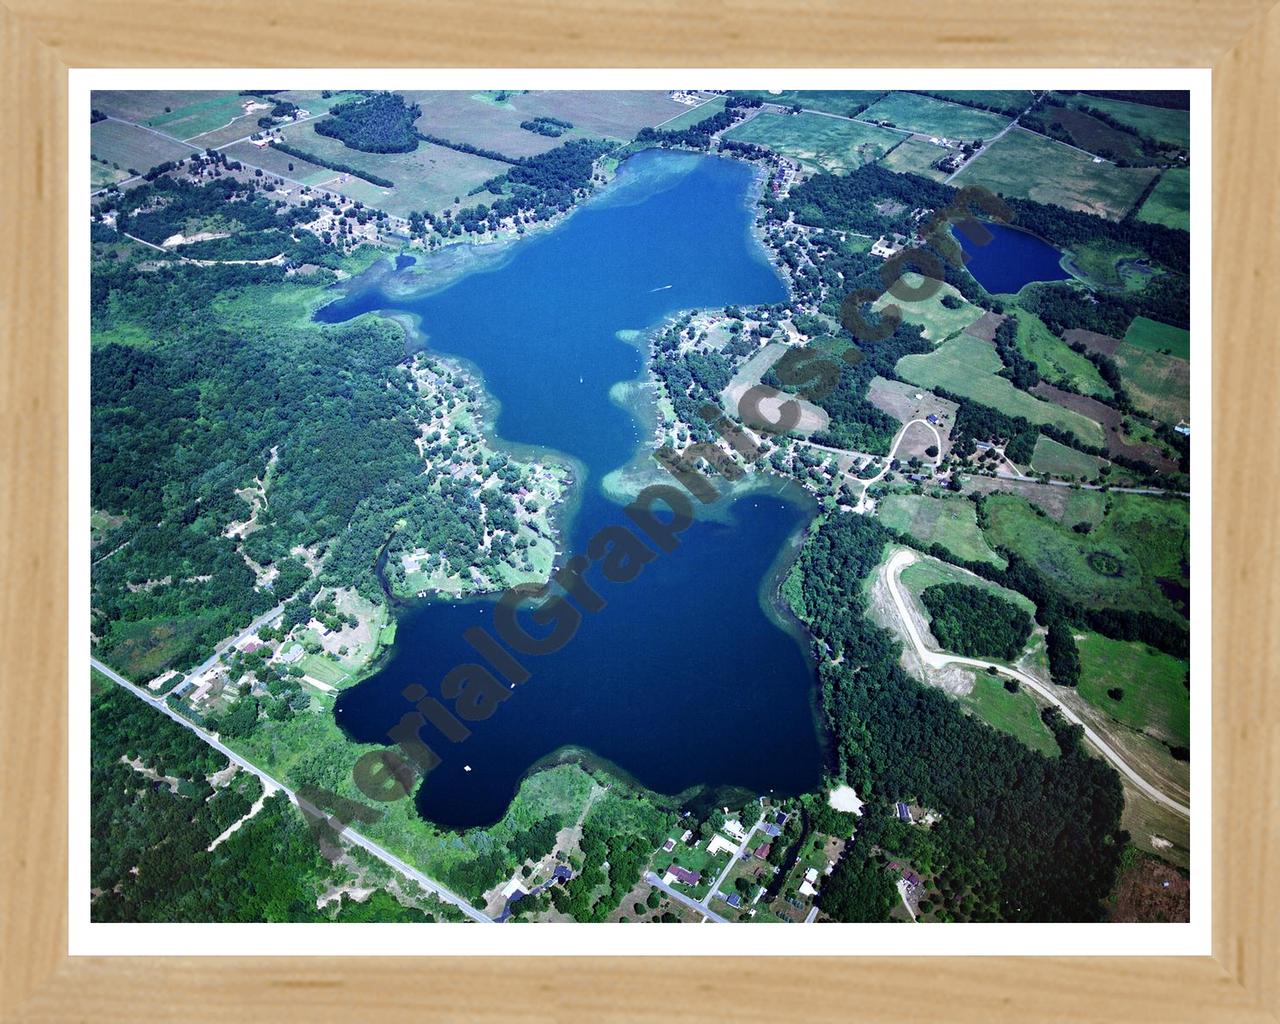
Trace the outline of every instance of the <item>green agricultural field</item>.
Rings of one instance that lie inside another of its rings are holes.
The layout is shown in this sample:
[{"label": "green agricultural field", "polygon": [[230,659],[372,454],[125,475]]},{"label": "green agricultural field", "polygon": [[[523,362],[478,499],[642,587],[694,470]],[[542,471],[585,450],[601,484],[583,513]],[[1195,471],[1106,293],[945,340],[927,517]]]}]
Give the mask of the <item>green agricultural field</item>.
[{"label": "green agricultural field", "polygon": [[943,181],[949,173],[933,166],[934,163],[955,151],[929,142],[925,140],[912,137],[905,140],[880,159],[881,166],[898,173],[911,173],[937,181]]},{"label": "green agricultural field", "polygon": [[727,96],[716,96],[706,102],[701,103],[694,107],[686,107],[683,112],[660,125],[663,130],[676,131],[688,128],[707,118],[719,113],[724,110],[727,100]]},{"label": "green agricultural field", "polygon": [[[236,94],[212,93],[195,102],[176,107],[147,118],[144,123],[148,126],[180,139],[186,139],[207,133],[242,118],[250,117],[252,126],[244,134],[250,133],[256,129],[256,118],[269,112],[274,102],[253,97],[243,97]],[[251,112],[246,110],[247,106],[259,108]]]},{"label": "green agricultural field", "polygon": [[347,148],[341,141],[316,134],[312,122],[285,128],[282,132],[285,141],[303,151],[331,161],[369,172],[395,182],[395,189],[386,189],[355,178],[331,187],[374,208],[399,216],[407,216],[414,211],[444,209],[458,196],[467,206],[484,200],[466,197],[468,192],[488,179],[506,172],[510,165],[489,159],[426,143],[420,143],[412,153],[373,154]]},{"label": "green agricultural field", "polygon": [[167,108],[171,111],[219,97],[237,99],[237,92],[204,90],[110,90],[106,91],[95,91],[92,95],[91,106],[110,116],[138,122],[164,115]]},{"label": "green agricultural field", "polygon": [[1061,387],[1106,400],[1113,397],[1113,391],[1102,379],[1095,364],[1083,355],[1072,349],[1033,314],[1020,310],[1016,314],[1017,327],[1016,344],[1026,357],[1036,364],[1042,378]]},{"label": "green agricultural field", "polygon": [[1140,348],[1127,342],[1122,342],[1112,357],[1120,371],[1122,380],[1130,393],[1136,407],[1165,422],[1175,423],[1190,416],[1190,369],[1188,361]]},{"label": "green agricultural field", "polygon": [[977,525],[975,507],[971,501],[958,497],[938,498],[906,493],[893,493],[885,496],[878,504],[877,512],[884,525],[911,537],[923,545],[937,543],[964,561],[985,561],[1003,568],[1005,561],[990,548]]},{"label": "green agricultural field", "polygon": [[914,93],[893,92],[866,110],[862,116],[868,120],[886,120],[897,127],[932,136],[966,140],[989,138],[1003,129],[1010,122],[1008,117]]},{"label": "green agricultural field", "polygon": [[162,162],[186,158],[196,152],[193,148],[177,141],[171,141],[143,128],[113,120],[103,120],[91,125],[91,155],[108,166],[117,165],[121,170],[143,173]]},{"label": "green agricultural field", "polygon": [[1182,500],[1116,493],[1108,495],[1111,510],[1086,535],[1041,514],[1024,499],[1006,494],[992,494],[985,502],[987,524],[984,531],[988,543],[1018,553],[1063,594],[1092,607],[1141,608],[1175,619],[1181,619],[1171,596],[1187,586],[1186,564],[1189,556],[1188,505]]},{"label": "green agricultural field", "polygon": [[1190,137],[1189,111],[1156,107],[1109,98],[1081,94],[1077,94],[1068,100],[1069,105],[1075,107],[1092,107],[1103,112],[1140,133],[1158,141],[1185,148],[1189,147]]},{"label": "green agricultural field", "polygon": [[547,111],[532,112],[521,110],[511,103],[495,104],[485,96],[458,91],[404,91],[406,101],[420,104],[422,112],[416,122],[416,128],[423,133],[497,152],[516,159],[539,154],[573,139],[588,135],[570,118],[563,118],[576,126],[557,138],[522,129],[519,124],[536,116],[557,116]]},{"label": "green agricultural field", "polygon": [[1190,169],[1174,168],[1163,172],[1159,181],[1138,212],[1137,220],[1160,224],[1176,229],[1189,230]]},{"label": "green agricultural field", "polygon": [[[1186,662],[1136,642],[1122,642],[1088,632],[1077,644],[1081,659],[1082,671],[1078,689],[1082,697],[1120,723],[1155,736],[1174,746],[1190,746],[1189,712],[1190,698],[1185,682],[1188,669]],[[1116,688],[1124,690],[1120,700],[1113,699],[1107,692]]]},{"label": "green agricultural field", "polygon": [[313,186],[336,179],[340,176],[339,172],[314,164],[271,147],[258,147],[247,141],[226,147],[223,151],[229,160],[236,160],[255,167],[260,167],[265,171]]},{"label": "green agricultural field", "polygon": [[900,140],[900,134],[854,121],[815,113],[787,114],[766,111],[728,130],[723,137],[729,140],[760,145],[798,160],[806,167],[839,173],[848,171],[878,159]]},{"label": "green agricultural field", "polygon": [[1031,694],[1021,687],[1017,693],[1010,693],[1005,689],[1002,678],[979,672],[974,674],[974,688],[960,700],[988,725],[1012,736],[1033,749],[1049,757],[1056,757],[1060,752],[1056,740],[1041,718],[1039,707]]},{"label": "green agricultural field", "polygon": [[506,102],[520,115],[519,121],[543,115],[570,122],[583,134],[630,142],[641,128],[655,126],[688,110],[686,106],[675,101],[664,91],[576,91],[560,90],[542,91],[535,90],[511,94]]},{"label": "green agricultural field", "polygon": [[955,179],[956,185],[980,185],[1003,195],[1031,199],[1118,220],[1129,211],[1157,171],[1145,168],[1122,168],[1106,162],[1095,162],[1089,155],[1034,133],[1016,127],[991,145],[962,169]]},{"label": "green agricultural field", "polygon": [[1045,107],[1042,112],[1044,120],[1048,125],[1066,133],[1070,143],[1092,154],[1136,164],[1145,163],[1139,138],[1130,131],[1116,128],[1085,112],[1071,107],[1054,105]]},{"label": "green agricultural field", "polygon": [[1063,407],[1039,399],[1014,387],[1010,381],[996,374],[1004,367],[993,344],[962,333],[945,342],[933,353],[904,356],[897,364],[897,373],[904,379],[925,388],[939,387],[994,408],[1011,416],[1020,416],[1035,424],[1052,424],[1071,432],[1087,444],[1101,447],[1105,440],[1103,428],[1095,421]]},{"label": "green agricultural field", "polygon": [[105,164],[97,160],[91,159],[90,164],[90,187],[94,190],[100,189],[126,178],[128,174],[126,170],[114,168],[109,164]]},{"label": "green agricultural field", "polygon": [[1037,440],[1031,463],[1032,470],[1037,473],[1046,473],[1054,477],[1073,480],[1080,479],[1091,482],[1098,478],[1100,468],[1106,464],[1106,460],[1078,451],[1042,435]]},{"label": "green agricultural field", "polygon": [[1006,90],[925,90],[933,95],[959,103],[977,103],[989,107],[997,108],[1015,117],[1033,103],[1036,94],[1029,90]]},{"label": "green agricultural field", "polygon": [[928,556],[922,556],[902,570],[901,583],[923,609],[919,596],[924,590],[932,586],[955,583],[976,587],[1012,603],[1034,616],[1037,607],[1024,595],[973,575],[957,567]]},{"label": "green agricultural field", "polygon": [[775,92],[763,90],[741,90],[741,95],[756,97],[767,103],[789,106],[799,103],[805,110],[813,110],[853,117],[855,111],[862,111],[885,95],[884,90],[876,91],[855,90],[841,91],[807,90],[786,90]]},{"label": "green agricultural field", "polygon": [[[953,285],[938,281],[936,291],[927,298],[913,301],[899,299],[886,290],[871,307],[877,312],[890,304],[899,308],[903,322],[921,325],[925,338],[937,344],[959,333],[982,316],[984,311],[966,300]],[[924,280],[923,275],[910,271],[901,274],[903,286],[914,289],[920,287]],[[959,304],[954,308],[950,308],[942,302],[949,295],[951,301]]]},{"label": "green agricultural field", "polygon": [[1130,323],[1123,340],[1127,343],[1148,351],[1168,354],[1183,360],[1190,359],[1190,334],[1186,329],[1173,326],[1139,316]]}]

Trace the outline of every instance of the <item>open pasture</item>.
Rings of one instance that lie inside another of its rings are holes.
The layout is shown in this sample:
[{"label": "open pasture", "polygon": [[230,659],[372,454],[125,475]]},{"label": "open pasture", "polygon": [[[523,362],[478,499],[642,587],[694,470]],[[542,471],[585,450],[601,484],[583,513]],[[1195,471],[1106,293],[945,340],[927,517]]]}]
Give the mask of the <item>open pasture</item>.
[{"label": "open pasture", "polygon": [[949,424],[954,422],[957,404],[901,381],[891,380],[877,376],[868,385],[867,400],[871,404],[904,423],[931,415],[936,415],[944,421],[939,431],[945,439]]},{"label": "open pasture", "polygon": [[1189,146],[1190,136],[1189,111],[1157,107],[1110,98],[1078,93],[1068,99],[1068,104],[1073,107],[1091,107],[1108,115],[1137,132],[1160,142],[1185,148]]},{"label": "open pasture", "polygon": [[960,171],[953,183],[959,185],[979,185],[1003,195],[1030,199],[1117,220],[1128,212],[1157,171],[1145,168],[1122,168],[1106,162],[1096,162],[1089,155],[1032,132],[1016,127],[992,144]]},{"label": "open pasture", "polygon": [[1009,124],[1009,117],[915,93],[893,92],[866,109],[862,116],[865,120],[886,120],[896,127],[927,135],[959,140],[990,138]]},{"label": "open pasture", "polygon": [[183,143],[169,140],[155,133],[134,125],[112,120],[103,120],[91,125],[91,155],[105,162],[107,166],[116,165],[122,170],[142,173],[165,161],[181,159],[193,154],[194,150]]},{"label": "open pasture", "polygon": [[1034,314],[1019,310],[1016,317],[1017,327],[1016,344],[1026,357],[1035,363],[1042,377],[1068,389],[1105,399],[1113,397],[1112,389],[1103,381],[1095,364],[1083,355],[1073,350]]},{"label": "open pasture", "polygon": [[1122,158],[1128,161],[1138,162],[1142,154],[1140,141],[1132,133],[1117,129],[1081,110],[1071,107],[1046,106],[1043,110],[1043,118],[1051,125],[1055,125],[1066,131],[1074,145],[1097,155]]},{"label": "open pasture", "polygon": [[939,169],[933,164],[956,151],[930,142],[926,138],[912,137],[905,140],[880,159],[881,166],[898,173],[911,173],[937,181],[943,181],[949,173]]},{"label": "open pasture", "polygon": [[423,142],[413,152],[380,154],[367,153],[347,148],[341,141],[316,134],[312,123],[285,128],[282,133],[285,141],[305,152],[391,180],[396,188],[386,189],[353,177],[329,187],[391,214],[404,217],[415,211],[444,209],[457,196],[464,206],[486,201],[483,196],[467,198],[467,192],[490,178],[507,172],[508,164]]},{"label": "open pasture", "polygon": [[1138,211],[1137,220],[1160,224],[1176,229],[1189,230],[1190,170],[1185,168],[1172,168],[1164,171],[1158,183]]},{"label": "open pasture", "polygon": [[539,154],[585,134],[571,118],[561,118],[574,124],[575,128],[558,137],[549,137],[521,128],[520,123],[536,116],[554,116],[545,111],[523,113],[510,103],[496,104],[472,92],[438,90],[434,91],[407,91],[403,93],[408,102],[420,104],[422,112],[414,125],[422,133],[494,151],[515,159]]},{"label": "open pasture", "polygon": [[923,545],[937,543],[965,561],[981,561],[1004,567],[1005,561],[990,548],[977,525],[974,503],[962,497],[937,498],[909,493],[890,493],[878,503],[878,515],[885,525],[911,537]]},{"label": "open pasture", "polygon": [[1162,323],[1139,315],[1132,321],[1125,333],[1124,342],[1152,352],[1163,352],[1181,359],[1190,359],[1190,334],[1186,329]]},{"label": "open pasture", "polygon": [[243,142],[227,147],[224,152],[228,159],[261,168],[265,171],[313,186],[334,180],[340,176],[338,172],[285,153],[270,146],[259,147],[247,142]]},{"label": "open pasture", "polygon": [[1097,422],[1067,408],[1044,401],[1014,387],[1010,381],[998,374],[1003,365],[992,344],[962,333],[945,342],[932,353],[905,356],[897,363],[897,373],[905,379],[924,388],[939,387],[994,408],[1011,416],[1020,416],[1035,424],[1052,424],[1072,433],[1089,445],[1102,445],[1104,438],[1103,429]]},{"label": "open pasture", "polygon": [[842,173],[877,160],[899,141],[900,135],[889,130],[849,120],[816,113],[787,114],[764,111],[747,121],[728,130],[724,137],[729,140],[760,145],[797,160],[810,169]]},{"label": "open pasture", "polygon": [[192,90],[105,90],[92,92],[91,107],[110,116],[137,122],[144,122],[151,118],[217,98],[234,100],[239,99],[238,93],[230,91]]},{"label": "open pasture", "polygon": [[236,138],[257,131],[256,119],[269,112],[274,104],[271,100],[221,93],[210,93],[201,99],[149,117],[143,123],[176,138],[186,140],[238,123],[244,130]]},{"label": "open pasture", "polygon": [[1102,520],[1106,504],[1106,494],[1100,491],[1068,488],[1034,481],[972,475],[964,479],[964,493],[997,494],[1010,494],[1022,498],[1057,521],[1071,527],[1079,523],[1087,523],[1092,527]]},{"label": "open pasture", "polygon": [[1159,447],[1146,441],[1135,441],[1125,434],[1123,427],[1124,417],[1118,410],[1095,399],[1058,388],[1046,382],[1042,381],[1030,390],[1033,395],[1075,411],[1102,425],[1106,433],[1106,449],[1109,456],[1122,456],[1142,461],[1163,472],[1174,472],[1177,464]]},{"label": "open pasture", "polygon": [[[936,291],[927,298],[913,301],[900,299],[886,291],[871,306],[876,313],[890,305],[897,305],[904,322],[921,325],[925,339],[937,344],[959,333],[984,316],[983,310],[964,299],[955,287],[944,282],[938,282]],[[901,274],[902,283],[909,288],[919,288],[924,280],[923,275],[910,271]],[[944,298],[953,305],[944,304]]]},{"label": "open pasture", "polygon": [[924,90],[931,95],[962,104],[974,104],[999,110],[1011,117],[1016,116],[1032,104],[1036,94],[1029,90],[1009,89],[1007,90]]},{"label": "open pasture", "polygon": [[763,90],[739,90],[740,94],[757,98],[767,103],[789,106],[799,103],[803,109],[818,111],[846,116],[855,116],[885,95],[884,90],[785,90],[774,92]]},{"label": "open pasture", "polygon": [[1076,480],[1081,479],[1091,482],[1097,479],[1104,460],[1069,447],[1042,435],[1037,441],[1030,466],[1035,473],[1046,473],[1056,478]]},{"label": "open pasture", "polygon": [[[1118,722],[1141,732],[1145,732],[1175,746],[1189,746],[1189,690],[1185,684],[1188,668],[1187,663],[1139,642],[1118,641],[1087,631],[1077,644],[1081,659],[1080,696]],[[1116,689],[1123,691],[1118,700],[1107,691]]]},{"label": "open pasture", "polygon": [[535,90],[510,94],[506,101],[519,115],[519,121],[543,115],[571,122],[579,130],[587,135],[630,142],[642,127],[653,127],[688,110],[687,106],[674,101],[666,91],[610,91]]},{"label": "open pasture", "polygon": [[1121,344],[1113,357],[1120,371],[1122,380],[1133,399],[1135,406],[1163,422],[1173,423],[1190,418],[1190,369],[1187,361],[1141,348],[1126,342]]},{"label": "open pasture", "polygon": [[1178,592],[1187,585],[1186,567],[1189,553],[1188,508],[1185,500],[1116,493],[1109,495],[1110,511],[1085,535],[1033,509],[1024,499],[1004,494],[990,496],[985,503],[987,524],[984,531],[988,543],[1015,552],[1038,571],[1062,594],[1091,607],[1143,608],[1179,621]]},{"label": "open pasture", "polygon": [[723,111],[727,101],[727,96],[716,96],[694,106],[685,107],[683,112],[658,126],[664,130],[677,131],[689,128],[701,121]]},{"label": "open pasture", "polygon": [[983,672],[975,672],[973,689],[961,698],[961,702],[991,727],[1007,733],[1026,745],[1050,758],[1059,756],[1059,748],[1052,734],[1040,716],[1040,708],[1032,694],[1023,687],[1013,694],[1006,690],[1002,679]]}]

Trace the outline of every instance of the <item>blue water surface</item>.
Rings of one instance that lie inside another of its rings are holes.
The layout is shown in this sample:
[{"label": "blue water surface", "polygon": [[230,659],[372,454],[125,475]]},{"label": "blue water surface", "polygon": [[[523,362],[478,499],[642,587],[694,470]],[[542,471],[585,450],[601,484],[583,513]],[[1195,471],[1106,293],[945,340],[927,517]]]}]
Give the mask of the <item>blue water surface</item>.
[{"label": "blue water surface", "polygon": [[[564,751],[605,760],[659,793],[705,796],[722,786],[797,794],[819,782],[823,752],[814,711],[814,675],[799,634],[766,607],[761,586],[813,512],[807,500],[782,485],[738,498],[724,515],[701,518],[683,533],[676,551],[658,556],[634,582],[610,584],[595,567],[585,573],[607,606],[585,618],[573,640],[555,655],[520,658],[532,676],[461,742],[452,742],[427,725],[421,737],[444,760],[421,784],[415,798],[422,816],[453,829],[491,823],[502,816],[522,778],[536,765]],[[742,162],[649,150],[626,161],[612,187],[545,234],[520,241],[492,266],[474,270],[441,289],[407,297],[383,275],[374,286],[353,289],[319,314],[330,323],[374,310],[415,313],[431,349],[470,360],[501,405],[495,428],[502,439],[567,453],[579,466],[580,504],[564,540],[568,553],[585,551],[589,539],[603,526],[628,523],[622,507],[603,493],[601,479],[632,458],[646,431],[608,396],[611,385],[640,376],[643,353],[617,332],[649,328],[679,309],[784,301],[786,288],[752,234],[752,169]],[[395,645],[378,672],[340,697],[334,714],[355,741],[386,743],[388,730],[411,708],[402,691],[414,682],[439,697],[441,678],[453,667],[478,660],[461,636],[471,625],[493,629],[492,601],[418,601],[401,607]],[[421,257],[411,273],[430,273],[434,256]]]},{"label": "blue water surface", "polygon": [[961,231],[954,231],[967,257],[967,268],[990,294],[1015,293],[1032,282],[1065,280],[1071,277],[1061,266],[1063,253],[1036,236],[1016,228],[995,223],[985,223],[985,227],[992,235],[990,241],[980,245]]}]

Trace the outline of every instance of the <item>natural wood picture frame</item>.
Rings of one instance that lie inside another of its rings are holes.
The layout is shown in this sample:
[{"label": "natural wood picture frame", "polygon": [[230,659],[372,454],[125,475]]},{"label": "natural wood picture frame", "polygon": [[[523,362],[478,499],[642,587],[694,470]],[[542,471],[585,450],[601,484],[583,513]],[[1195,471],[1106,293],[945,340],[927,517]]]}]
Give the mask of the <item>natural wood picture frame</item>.
[{"label": "natural wood picture frame", "polygon": [[[1280,804],[1280,698],[1272,687],[1279,654],[1276,489],[1280,457],[1264,433],[1280,382],[1274,334],[1280,306],[1269,272],[1280,263],[1275,100],[1280,93],[1280,6],[1239,0],[1206,7],[1184,0],[1121,7],[1092,0],[1051,5],[806,3],[693,7],[662,0],[632,10],[561,0],[540,9],[469,3],[251,3],[235,0],[199,8],[166,0],[121,6],[61,0],[7,0],[0,13],[5,101],[2,225],[8,257],[0,299],[0,451],[0,645],[5,689],[0,704],[0,1006],[5,1020],[362,1019],[401,1017],[470,1020],[699,1019],[726,1012],[747,1020],[855,1018],[869,1020],[1280,1021],[1280,898],[1275,887]],[[1200,958],[878,959],[546,959],[72,958],[67,955],[67,71],[72,67],[291,66],[312,66],[1213,67],[1214,519],[1213,956]]]}]

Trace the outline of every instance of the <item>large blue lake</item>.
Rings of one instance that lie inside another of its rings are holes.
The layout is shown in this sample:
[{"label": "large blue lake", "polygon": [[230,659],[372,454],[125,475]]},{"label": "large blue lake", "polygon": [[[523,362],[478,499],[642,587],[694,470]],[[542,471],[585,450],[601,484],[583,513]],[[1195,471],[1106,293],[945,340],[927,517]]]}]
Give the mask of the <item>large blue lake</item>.
[{"label": "large blue lake", "polygon": [[[819,782],[823,753],[815,713],[814,675],[799,634],[774,614],[764,592],[813,510],[794,490],[781,486],[746,494],[686,529],[675,552],[661,555],[630,583],[609,583],[594,567],[584,574],[607,602],[560,652],[522,659],[531,677],[464,741],[452,744],[428,725],[421,736],[444,760],[423,780],[415,798],[423,817],[459,830],[500,819],[523,777],[538,764],[566,754],[603,760],[659,793],[706,800],[724,786],[796,794]],[[609,397],[610,386],[642,374],[643,354],[617,332],[650,328],[678,309],[783,301],[786,288],[751,233],[753,185],[750,166],[730,160],[652,151],[630,158],[611,187],[549,232],[514,244],[499,257],[432,292],[407,293],[395,277],[381,274],[320,312],[331,322],[376,310],[416,313],[430,349],[470,360],[501,405],[495,428],[501,439],[566,452],[580,466],[579,500],[561,549],[579,553],[602,526],[627,523],[623,508],[600,487],[604,475],[630,461],[648,430]],[[355,741],[387,743],[387,732],[411,708],[402,691],[415,682],[437,696],[445,672],[478,658],[461,636],[466,628],[493,625],[494,603],[422,601],[400,607],[397,641],[378,672],[341,696],[335,711],[338,723]],[[431,256],[407,273],[431,275],[433,264],[456,256]]]},{"label": "large blue lake", "polygon": [[1063,253],[1033,234],[1016,228],[996,223],[985,223],[992,236],[989,242],[979,245],[959,231],[952,232],[958,239],[967,258],[966,266],[972,275],[992,294],[1015,293],[1027,284],[1039,281],[1067,280],[1071,276],[1061,266]]}]

